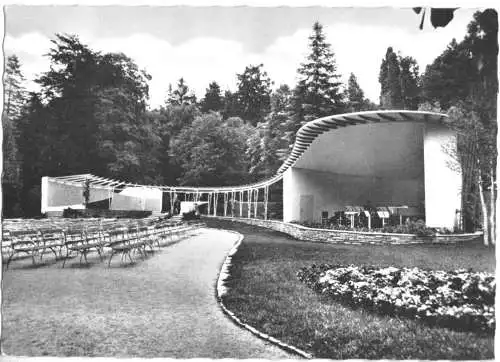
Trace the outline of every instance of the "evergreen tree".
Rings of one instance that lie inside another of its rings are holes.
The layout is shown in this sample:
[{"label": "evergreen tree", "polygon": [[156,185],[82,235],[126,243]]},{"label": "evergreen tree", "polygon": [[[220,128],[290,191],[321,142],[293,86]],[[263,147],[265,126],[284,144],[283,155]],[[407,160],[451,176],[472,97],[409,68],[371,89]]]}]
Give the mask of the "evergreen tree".
[{"label": "evergreen tree", "polygon": [[337,67],[334,54],[330,45],[326,41],[322,25],[317,22],[313,26],[313,32],[309,39],[309,43],[310,53],[307,57],[305,62],[301,64],[298,70],[298,75],[299,81],[294,93],[295,109],[295,114],[299,125],[317,118],[334,114],[342,113],[344,105],[343,102],[343,94],[340,88],[341,87],[340,76],[337,72]]},{"label": "evergreen tree", "polygon": [[7,58],[7,63],[5,68],[4,87],[4,111],[6,116],[11,120],[18,119],[21,115],[21,111],[26,101],[26,91],[24,85],[25,79],[21,70],[21,63],[16,55],[12,55]]},{"label": "evergreen tree", "polygon": [[56,124],[53,120],[51,114],[43,104],[40,95],[36,93],[31,93],[22,116],[19,122],[19,129],[20,133],[19,142],[19,147],[22,157],[22,191],[19,197],[21,205],[23,216],[34,216],[40,214],[40,177],[51,174],[58,166],[55,154],[57,152],[53,137],[57,130],[55,128]]},{"label": "evergreen tree", "polygon": [[169,83],[169,90],[166,102],[166,105],[178,106],[183,105],[191,105],[196,103],[196,97],[193,92],[191,92],[184,79],[181,77],[178,82],[177,87],[174,91]]},{"label": "evergreen tree", "polygon": [[288,156],[289,146],[292,141],[292,135],[287,131],[294,128],[292,113],[293,115],[293,93],[289,86],[285,84],[280,86],[277,90],[272,93],[271,98],[271,112],[266,119],[266,139],[268,144],[268,148],[273,155],[268,157],[268,159],[275,158],[268,163],[273,171],[269,174],[273,174],[280,166],[275,164],[276,160],[283,161]]},{"label": "evergreen tree", "polygon": [[458,101],[467,99],[469,91],[469,85],[474,82],[474,77],[476,70],[467,48],[464,43],[458,43],[453,39],[442,54],[435,59],[432,64],[428,65],[425,72],[422,77],[422,100],[430,103],[439,102],[441,106],[445,110]]},{"label": "evergreen tree", "polygon": [[232,117],[236,117],[240,113],[240,109],[237,97],[238,97],[238,94],[236,93],[231,92],[230,90],[226,90],[224,93],[223,102],[223,107],[222,114],[224,119],[227,119]]},{"label": "evergreen tree", "polygon": [[3,171],[2,176],[3,198],[3,210],[4,216],[9,217],[20,216],[20,209],[19,196],[22,186],[22,159],[19,147],[19,124],[26,101],[26,92],[24,86],[24,77],[21,70],[21,65],[16,55],[12,55],[7,58],[7,63],[5,68],[4,85],[4,110],[2,115],[3,135]]},{"label": "evergreen tree", "polygon": [[418,64],[414,58],[408,56],[406,57],[399,57],[400,71],[400,77],[401,89],[403,104],[404,109],[411,110],[416,110],[420,102],[420,89],[419,82],[420,84],[419,69]]},{"label": "evergreen tree", "polygon": [[347,103],[346,110],[350,112],[356,112],[366,110],[364,109],[365,103],[364,93],[358,83],[356,76],[352,73],[351,73],[348,80],[348,84],[346,92]]},{"label": "evergreen tree", "polygon": [[223,110],[223,98],[221,94],[221,89],[217,82],[214,81],[209,84],[209,88],[207,88],[205,96],[201,102],[201,110],[204,114],[210,111],[215,111],[217,112]]},{"label": "evergreen tree", "polygon": [[382,62],[380,70],[379,79],[381,86],[381,90],[380,103],[383,109],[399,109],[403,108],[403,101],[400,74],[400,63],[397,54],[394,52],[392,46],[387,49],[386,55]]},{"label": "evergreen tree", "polygon": [[236,95],[238,106],[238,116],[247,121],[254,126],[258,123],[263,121],[265,115],[269,112],[270,108],[271,81],[267,74],[263,69],[263,64],[261,64],[256,66],[252,65],[246,67],[243,73],[237,75],[238,81],[238,89]]}]

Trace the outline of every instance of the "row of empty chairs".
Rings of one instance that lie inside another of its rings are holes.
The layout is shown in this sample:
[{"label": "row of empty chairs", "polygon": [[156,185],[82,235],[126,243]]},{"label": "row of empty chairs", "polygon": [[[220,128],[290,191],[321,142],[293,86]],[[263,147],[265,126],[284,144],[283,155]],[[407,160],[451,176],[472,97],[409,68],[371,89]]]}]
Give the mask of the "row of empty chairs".
[{"label": "row of empty chairs", "polygon": [[45,253],[53,253],[56,260],[64,259],[62,267],[65,266],[67,260],[73,256],[80,256],[80,264],[84,260],[88,264],[87,255],[92,252],[97,252],[101,261],[108,252],[109,256],[108,267],[114,255],[121,254],[123,260],[127,257],[132,262],[131,254],[136,253],[145,258],[148,253],[160,248],[163,244],[193,235],[200,227],[201,223],[191,223],[187,224],[179,221],[173,221],[163,217],[150,217],[143,219],[58,219],[24,220],[20,219],[4,221],[2,233],[2,255],[5,260],[6,269],[14,258],[22,255],[31,257],[33,265],[42,259]]}]

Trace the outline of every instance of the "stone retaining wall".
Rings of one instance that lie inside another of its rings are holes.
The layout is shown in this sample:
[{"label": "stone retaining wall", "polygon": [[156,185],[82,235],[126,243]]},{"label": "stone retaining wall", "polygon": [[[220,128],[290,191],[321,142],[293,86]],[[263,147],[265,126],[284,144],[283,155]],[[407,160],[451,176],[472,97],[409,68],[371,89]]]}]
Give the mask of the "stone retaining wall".
[{"label": "stone retaining wall", "polygon": [[462,234],[440,235],[429,237],[422,237],[411,234],[379,233],[373,232],[367,232],[345,231],[328,229],[310,228],[300,225],[273,220],[267,220],[247,218],[238,218],[211,216],[213,218],[234,221],[267,228],[282,232],[300,240],[333,243],[364,244],[419,244],[426,243],[453,244],[459,242],[471,241],[481,237],[481,234]]}]

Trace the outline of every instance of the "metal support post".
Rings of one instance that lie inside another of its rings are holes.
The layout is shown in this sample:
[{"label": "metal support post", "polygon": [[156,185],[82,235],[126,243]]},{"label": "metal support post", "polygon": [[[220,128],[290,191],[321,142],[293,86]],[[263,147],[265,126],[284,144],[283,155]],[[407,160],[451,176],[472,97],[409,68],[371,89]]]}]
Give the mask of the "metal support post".
[{"label": "metal support post", "polygon": [[174,208],[174,193],[171,189],[169,193],[170,199],[170,213],[173,214]]},{"label": "metal support post", "polygon": [[247,208],[248,206],[247,213],[247,218],[251,218],[251,202],[253,190],[252,189],[248,189],[250,190],[247,190],[248,195],[247,200]]},{"label": "metal support post", "polygon": [[243,193],[241,190],[239,193],[239,207],[240,211],[239,213],[239,217],[243,217],[243,208],[242,210],[243,202]]},{"label": "metal support post", "polygon": [[269,186],[265,186],[264,191],[264,219],[267,220],[268,208],[269,189]]},{"label": "metal support post", "polygon": [[254,218],[258,218],[258,212],[257,214],[258,208],[258,201],[259,193],[259,189],[255,189],[257,190],[254,190],[255,194],[254,207]]},{"label": "metal support post", "polygon": [[234,206],[235,200],[235,191],[232,191],[231,200],[231,217],[234,217],[234,212],[235,204]]},{"label": "metal support post", "polygon": [[208,202],[207,215],[210,215],[211,209],[211,195],[212,195],[211,193],[207,193]]}]

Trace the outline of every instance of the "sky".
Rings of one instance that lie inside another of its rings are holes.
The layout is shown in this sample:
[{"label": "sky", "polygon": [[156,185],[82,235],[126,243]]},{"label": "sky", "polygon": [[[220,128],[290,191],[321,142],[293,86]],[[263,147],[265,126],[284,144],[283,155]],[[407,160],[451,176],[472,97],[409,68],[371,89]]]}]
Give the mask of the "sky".
[{"label": "sky", "polygon": [[246,66],[261,64],[277,88],[281,84],[295,85],[298,67],[308,54],[308,37],[312,32],[312,24],[318,20],[324,27],[326,37],[335,55],[338,69],[345,84],[351,72],[355,74],[361,87],[369,99],[378,103],[380,90],[378,79],[380,64],[389,46],[404,56],[411,56],[416,59],[421,71],[443,52],[452,39],[462,40],[477,8],[461,8],[455,11],[455,17],[447,27],[434,29],[427,20],[423,30],[419,30],[420,17],[409,8],[382,7],[378,8],[346,7],[302,7],[210,6],[39,6],[11,5],[5,7],[4,51],[6,55],[15,54],[19,57],[29,90],[37,90],[32,80],[50,67],[46,54],[49,50],[55,33],[75,34],[92,49],[104,52],[123,52],[151,75],[150,88],[150,108],[156,108],[163,104],[170,84],[174,86],[181,76],[200,99],[211,81],[217,81],[222,89],[236,90],[237,74],[242,74]]}]

